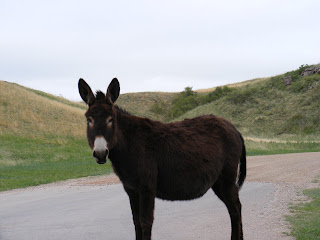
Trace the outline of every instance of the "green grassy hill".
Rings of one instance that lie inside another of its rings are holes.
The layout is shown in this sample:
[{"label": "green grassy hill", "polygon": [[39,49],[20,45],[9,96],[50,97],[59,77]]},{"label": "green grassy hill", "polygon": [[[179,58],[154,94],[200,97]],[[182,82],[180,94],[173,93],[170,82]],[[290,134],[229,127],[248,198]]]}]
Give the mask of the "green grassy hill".
[{"label": "green grassy hill", "polygon": [[[320,140],[320,75],[316,74],[304,77],[297,75],[296,70],[285,74],[269,78],[263,79],[241,86],[235,88],[230,92],[216,100],[198,107],[173,120],[179,120],[205,114],[214,114],[228,119],[236,125],[245,136],[250,136],[270,138],[281,138],[296,137],[298,136],[302,138]],[[292,75],[292,84],[285,86],[283,83],[283,77]]]},{"label": "green grassy hill", "polygon": [[156,114],[153,110],[153,105],[160,103],[168,107],[169,108],[172,104],[172,100],[179,94],[177,93],[155,92],[142,92],[140,93],[129,93],[120,95],[120,96],[116,103],[121,107],[128,111],[132,114],[143,117],[147,117],[156,120],[165,121],[165,114]]}]

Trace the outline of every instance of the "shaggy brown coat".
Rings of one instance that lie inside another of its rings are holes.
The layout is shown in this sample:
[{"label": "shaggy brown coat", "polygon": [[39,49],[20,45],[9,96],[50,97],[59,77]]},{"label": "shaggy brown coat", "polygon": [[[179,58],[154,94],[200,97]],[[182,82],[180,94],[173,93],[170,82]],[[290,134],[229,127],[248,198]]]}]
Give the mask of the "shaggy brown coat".
[{"label": "shaggy brown coat", "polygon": [[232,229],[231,239],[243,239],[241,215],[241,205],[238,194],[246,176],[246,154],[244,142],[242,136],[230,122],[222,118],[212,115],[201,116],[179,122],[165,123],[144,118],[134,116],[114,105],[119,95],[120,89],[118,80],[114,79],[110,84],[106,95],[99,91],[95,96],[85,81],[80,78],[79,83],[79,91],[82,98],[89,106],[86,116],[88,120],[87,134],[89,145],[94,149],[95,139],[103,137],[107,145],[105,152],[93,153],[98,163],[105,163],[108,155],[115,172],[119,177],[130,200],[137,240],[150,240],[153,220],[154,204],[155,197],[167,200],[188,200],[201,197],[211,188],[226,205],[230,214]]}]

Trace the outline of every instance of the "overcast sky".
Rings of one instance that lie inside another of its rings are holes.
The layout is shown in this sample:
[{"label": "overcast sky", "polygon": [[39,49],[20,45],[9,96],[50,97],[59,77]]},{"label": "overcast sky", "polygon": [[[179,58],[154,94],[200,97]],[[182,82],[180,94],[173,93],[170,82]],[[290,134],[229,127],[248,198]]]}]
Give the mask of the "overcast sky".
[{"label": "overcast sky", "polygon": [[80,100],[77,87],[78,78],[83,78],[90,84],[93,90],[105,90],[113,76],[119,79],[122,93],[149,91],[182,91],[187,85],[196,89],[207,88],[262,77],[268,77],[298,68],[302,64],[314,64],[320,62],[320,1],[316,0],[254,0],[236,0],[232,1],[198,0],[191,1],[185,0],[140,1],[130,0],[105,1],[57,0],[51,1],[37,0],[0,0],[0,79],[59,95],[72,100]]}]

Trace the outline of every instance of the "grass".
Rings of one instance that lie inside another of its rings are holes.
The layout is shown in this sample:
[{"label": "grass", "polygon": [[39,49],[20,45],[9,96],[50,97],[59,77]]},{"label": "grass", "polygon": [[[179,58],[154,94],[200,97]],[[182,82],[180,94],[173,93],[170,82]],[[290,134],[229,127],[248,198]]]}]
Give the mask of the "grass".
[{"label": "grass", "polygon": [[304,195],[308,196],[311,200],[310,202],[297,205],[292,208],[293,216],[287,216],[286,218],[292,226],[290,235],[294,237],[298,240],[313,240],[320,239],[320,189],[309,189],[303,191]]},{"label": "grass", "polygon": [[98,165],[92,157],[92,153],[85,139],[82,140],[71,137],[60,138],[53,136],[45,136],[41,139],[37,138],[31,138],[9,135],[0,135],[1,148],[0,149],[0,191],[3,191],[17,188],[21,188],[63,180],[75,178],[105,174],[110,173],[111,169],[110,162],[106,165]]},{"label": "grass", "polygon": [[245,136],[264,136],[268,138],[278,138],[284,135],[292,135],[304,138],[310,135],[316,136],[317,140],[320,140],[320,75],[317,74],[306,77],[299,77],[289,86],[284,86],[282,80],[286,74],[282,75],[238,87],[231,92],[220,98],[207,104],[199,106],[172,121],[182,120],[186,118],[191,118],[205,114],[212,114],[223,117],[231,121],[240,131]]},{"label": "grass", "polygon": [[38,94],[21,86],[0,81],[1,94],[0,95],[0,134],[11,134],[23,136],[37,136],[41,137],[45,134],[49,134],[59,136],[66,136],[68,135],[80,137],[85,137],[85,130],[86,124],[84,115],[85,110],[81,108],[72,106]]},{"label": "grass", "polygon": [[319,152],[320,150],[320,144],[316,142],[278,142],[274,141],[268,142],[261,141],[259,142],[247,140],[245,140],[246,149],[247,149],[247,156],[262,155],[283,154],[291,153],[312,152]]},{"label": "grass", "polygon": [[165,121],[165,114],[154,111],[154,107],[158,105],[159,106],[163,106],[163,108],[167,108],[171,106],[173,99],[179,94],[177,93],[153,92],[144,92],[140,93],[129,93],[120,95],[117,101],[117,105],[127,110],[132,114],[137,116],[150,118],[156,120]]}]

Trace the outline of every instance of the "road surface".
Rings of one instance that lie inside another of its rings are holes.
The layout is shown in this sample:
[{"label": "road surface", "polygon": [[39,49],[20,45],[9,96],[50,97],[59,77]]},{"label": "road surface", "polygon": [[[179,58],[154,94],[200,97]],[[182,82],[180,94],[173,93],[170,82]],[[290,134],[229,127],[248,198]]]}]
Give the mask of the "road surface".
[{"label": "road surface", "polygon": [[[75,180],[10,191],[0,193],[0,240],[24,240],[28,239],[37,240],[56,240],[67,239],[76,240],[87,239],[134,240],[134,230],[128,198],[115,176]],[[292,239],[282,233],[289,230],[283,216],[289,213],[287,204],[297,200],[297,192],[306,187],[319,187],[319,183],[311,183],[314,178],[320,174],[320,153],[305,153],[301,154],[293,154],[253,157],[248,157],[248,177],[240,193],[240,197],[243,207],[243,223],[245,239],[265,240]],[[156,200],[155,217],[153,232],[153,240],[167,239],[188,240],[230,239],[230,219],[226,208],[222,202],[216,197],[212,191],[208,191],[206,195],[199,199],[191,201],[175,202]]]}]

